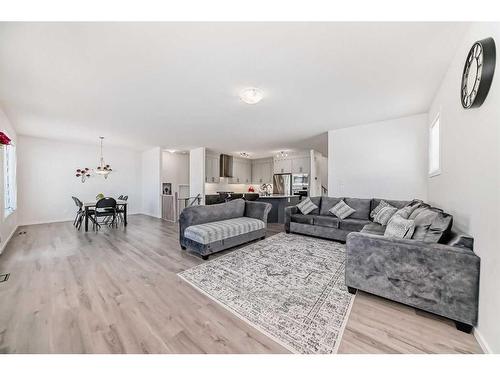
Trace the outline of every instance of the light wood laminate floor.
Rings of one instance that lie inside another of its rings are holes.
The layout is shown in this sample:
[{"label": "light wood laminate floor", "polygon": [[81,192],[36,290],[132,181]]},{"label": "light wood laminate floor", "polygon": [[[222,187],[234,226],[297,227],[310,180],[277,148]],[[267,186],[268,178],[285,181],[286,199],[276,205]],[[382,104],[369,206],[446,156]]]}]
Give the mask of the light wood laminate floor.
[{"label": "light wood laminate floor", "polygon": [[[0,353],[287,353],[288,351],[179,279],[175,274],[204,261],[179,249],[177,225],[143,215],[131,215],[127,229],[104,229],[98,233],[76,232],[71,222],[35,225],[18,228],[18,233],[26,230],[26,234],[14,236],[0,258],[0,274],[10,272],[9,281],[0,284]],[[456,330],[451,321],[364,293],[358,293],[338,353],[477,353],[481,351],[473,336]],[[283,230],[280,225],[269,225],[268,236]]]}]

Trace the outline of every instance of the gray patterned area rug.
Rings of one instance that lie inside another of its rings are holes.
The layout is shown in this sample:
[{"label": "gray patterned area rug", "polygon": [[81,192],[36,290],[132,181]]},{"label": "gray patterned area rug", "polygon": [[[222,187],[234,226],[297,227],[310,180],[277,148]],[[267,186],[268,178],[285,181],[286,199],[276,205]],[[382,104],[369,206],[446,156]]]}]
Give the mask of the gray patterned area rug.
[{"label": "gray patterned area rug", "polygon": [[336,353],[352,304],[353,296],[348,293],[344,281],[345,253],[345,245],[330,241],[292,234],[279,233],[273,236],[187,270],[178,274],[181,278],[241,318],[294,353],[314,354]]}]

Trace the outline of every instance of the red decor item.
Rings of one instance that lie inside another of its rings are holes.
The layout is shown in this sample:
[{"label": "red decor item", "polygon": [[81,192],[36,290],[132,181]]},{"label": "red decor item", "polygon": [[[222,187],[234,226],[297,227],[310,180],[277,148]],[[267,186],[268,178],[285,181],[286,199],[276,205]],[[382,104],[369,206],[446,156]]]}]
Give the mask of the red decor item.
[{"label": "red decor item", "polygon": [[248,191],[249,192],[255,192],[255,190],[253,186],[249,186]]},{"label": "red decor item", "polygon": [[9,145],[11,144],[11,140],[5,133],[1,132],[0,133],[0,144],[5,145]]}]

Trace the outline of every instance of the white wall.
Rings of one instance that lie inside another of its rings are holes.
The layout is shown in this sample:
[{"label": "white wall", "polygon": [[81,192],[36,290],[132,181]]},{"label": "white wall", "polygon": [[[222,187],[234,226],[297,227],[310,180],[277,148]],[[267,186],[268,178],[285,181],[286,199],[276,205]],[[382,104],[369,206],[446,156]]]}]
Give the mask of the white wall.
[{"label": "white wall", "polygon": [[141,212],[141,189],[140,182],[141,176],[140,153],[129,149],[104,146],[104,160],[111,165],[113,171],[106,180],[101,176],[94,175],[83,184],[75,175],[75,170],[82,167],[95,168],[98,163],[99,144],[92,145],[63,142],[28,136],[18,136],[18,197],[19,223],[23,225],[58,221],[73,220],[77,209],[70,196],[75,196],[83,201],[94,200],[98,193],[116,197],[123,194],[129,196],[129,213],[136,213]]},{"label": "white wall", "polygon": [[172,153],[167,151],[162,151],[162,183],[172,183],[172,193],[178,192],[179,188],[179,184],[189,184],[189,154],[176,153]]},{"label": "white wall", "polygon": [[[18,209],[11,214],[6,219],[4,216],[4,182],[3,161],[4,154],[3,149],[0,148],[0,254],[1,254],[8,241],[14,233],[18,225],[19,201],[18,202]],[[12,141],[13,144],[17,146],[17,136],[16,132],[11,125],[10,122],[1,108],[0,109],[0,131],[4,132]],[[20,149],[16,149],[18,155]]]},{"label": "white wall", "polygon": [[204,147],[200,147],[192,150],[190,152],[189,168],[190,172],[190,197],[196,197],[199,193],[202,198],[201,204],[204,204],[205,188],[205,153],[206,151]]},{"label": "white wall", "polygon": [[[460,46],[439,89],[430,109],[428,123],[440,112],[442,174],[428,179],[429,201],[453,214],[455,226],[473,235],[475,240],[474,247],[475,251],[481,258],[481,267],[479,319],[476,335],[486,349],[500,354],[500,324],[498,320],[500,312],[500,293],[498,287],[500,283],[500,242],[499,238],[500,220],[500,72],[498,53],[500,38],[500,24],[491,24],[485,23],[473,25]],[[492,36],[497,44],[497,63],[494,79],[488,96],[481,107],[467,110],[462,108],[459,96],[462,71],[466,57],[471,46],[475,41]]]},{"label": "white wall", "polygon": [[161,147],[155,147],[142,153],[142,213],[155,217],[161,218],[161,184],[162,162]]},{"label": "white wall", "polygon": [[426,200],[427,194],[428,129],[427,124],[427,114],[412,116],[329,131],[328,136],[328,195],[365,198],[409,199],[418,198]]}]

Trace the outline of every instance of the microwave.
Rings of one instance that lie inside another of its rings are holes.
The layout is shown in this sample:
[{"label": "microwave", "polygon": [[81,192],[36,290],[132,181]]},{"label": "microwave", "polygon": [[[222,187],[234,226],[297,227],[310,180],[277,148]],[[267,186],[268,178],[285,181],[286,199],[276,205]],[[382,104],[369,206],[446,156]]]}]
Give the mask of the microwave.
[{"label": "microwave", "polygon": [[309,178],[308,174],[292,174],[292,187],[297,188],[307,187],[309,184]]}]

